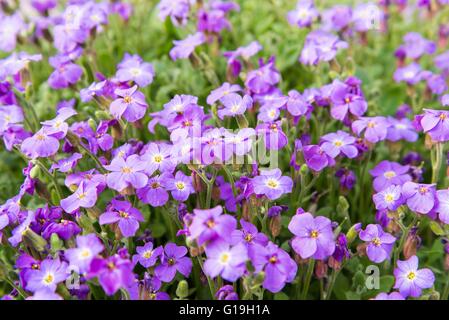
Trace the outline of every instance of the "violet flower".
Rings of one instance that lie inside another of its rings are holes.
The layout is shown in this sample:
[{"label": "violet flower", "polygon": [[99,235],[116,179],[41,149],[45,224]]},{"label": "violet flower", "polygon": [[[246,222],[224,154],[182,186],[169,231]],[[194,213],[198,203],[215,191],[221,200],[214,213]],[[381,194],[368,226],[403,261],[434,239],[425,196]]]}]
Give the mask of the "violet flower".
[{"label": "violet flower", "polygon": [[129,89],[117,89],[113,92],[120,97],[113,101],[110,106],[110,111],[113,116],[117,119],[119,119],[123,116],[126,120],[130,122],[134,122],[144,117],[146,110],[149,107],[145,101],[145,95],[139,91],[137,91],[138,87],[136,85]]},{"label": "violet flower", "polygon": [[380,225],[369,224],[365,230],[360,230],[359,235],[360,239],[368,243],[366,250],[367,256],[371,261],[376,263],[380,263],[384,261],[390,257],[391,251],[396,240],[390,233],[385,233]]},{"label": "violet flower", "polygon": [[280,198],[284,193],[292,193],[293,183],[292,179],[288,176],[282,176],[282,173],[280,169],[273,169],[271,170],[262,170],[259,176],[257,176],[252,179],[252,183],[254,188],[254,193],[258,195],[265,195],[268,199],[273,200]]},{"label": "violet flower", "polygon": [[423,289],[426,289],[432,287],[435,280],[433,272],[428,268],[418,269],[418,265],[419,261],[417,256],[412,256],[408,260],[402,261],[400,259],[397,263],[397,267],[394,271],[394,275],[396,279],[395,283],[394,288],[399,290],[400,294],[404,297],[419,297],[421,294]]},{"label": "violet flower", "polygon": [[167,243],[164,248],[164,252],[162,258],[162,263],[155,268],[155,274],[161,281],[166,282],[171,282],[175,276],[177,272],[180,272],[183,276],[188,277],[192,269],[192,262],[190,258],[186,256],[187,252],[187,248],[183,246],[178,246],[173,243]]},{"label": "violet flower", "polygon": [[118,223],[118,226],[121,232],[124,237],[130,237],[134,236],[139,228],[139,222],[145,221],[140,211],[132,206],[129,202],[125,201],[121,201],[113,199],[107,211],[102,214],[99,218],[99,225],[109,224],[113,224]]}]

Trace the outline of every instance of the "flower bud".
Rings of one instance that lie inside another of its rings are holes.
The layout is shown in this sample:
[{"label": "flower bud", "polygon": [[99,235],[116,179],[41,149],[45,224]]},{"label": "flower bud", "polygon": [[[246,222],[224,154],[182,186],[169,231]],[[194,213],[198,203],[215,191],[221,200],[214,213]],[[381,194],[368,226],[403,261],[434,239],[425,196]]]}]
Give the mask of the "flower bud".
[{"label": "flower bud", "polygon": [[188,284],[186,280],[181,280],[178,284],[176,291],[176,294],[180,299],[184,299],[188,297],[189,293],[189,288]]},{"label": "flower bud", "polygon": [[282,226],[281,216],[279,215],[276,216],[270,219],[269,224],[269,228],[273,237],[275,237],[279,236]]},{"label": "flower bud", "polygon": [[322,260],[318,260],[316,263],[315,268],[315,277],[319,279],[322,279],[326,277],[327,275],[328,268],[327,264],[323,261]]},{"label": "flower bud", "polygon": [[40,173],[40,169],[39,166],[35,165],[30,171],[30,177],[33,179],[39,178],[38,177]]},{"label": "flower bud", "polygon": [[42,237],[29,228],[27,228],[23,233],[23,239],[26,244],[32,248],[39,252],[43,252],[45,249],[47,245],[47,241]]}]

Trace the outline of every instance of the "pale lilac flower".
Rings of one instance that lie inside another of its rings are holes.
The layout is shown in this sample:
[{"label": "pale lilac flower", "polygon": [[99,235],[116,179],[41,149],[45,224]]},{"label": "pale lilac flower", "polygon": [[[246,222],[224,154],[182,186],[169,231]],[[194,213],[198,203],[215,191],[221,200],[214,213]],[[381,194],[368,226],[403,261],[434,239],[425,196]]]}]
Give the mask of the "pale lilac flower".
[{"label": "pale lilac flower", "polygon": [[399,260],[397,263],[397,267],[394,271],[394,275],[396,279],[395,283],[394,288],[399,290],[400,294],[404,297],[418,297],[422,294],[422,290],[432,287],[435,281],[435,277],[432,271],[428,268],[418,269],[418,265],[419,261],[417,256],[412,256],[407,260],[403,261]]},{"label": "pale lilac flower", "polygon": [[353,158],[358,155],[358,151],[355,146],[356,138],[343,131],[340,130],[335,133],[330,133],[325,135],[321,138],[323,142],[321,143],[321,147],[327,154],[333,158],[341,154],[342,154],[349,158]]},{"label": "pale lilac flower", "polygon": [[137,189],[144,187],[147,184],[148,178],[143,172],[146,167],[146,163],[140,159],[138,155],[132,155],[125,159],[119,157],[115,157],[112,161],[110,165],[103,166],[108,170],[112,172],[107,175],[106,181],[109,187],[120,192],[129,186],[131,186]]},{"label": "pale lilac flower", "polygon": [[313,217],[309,212],[305,212],[293,216],[287,228],[296,236],[292,241],[292,246],[295,252],[299,254],[301,258],[306,259],[311,257],[318,260],[323,260],[332,255],[335,249],[335,243],[332,228],[332,222],[328,218],[321,216]]},{"label": "pale lilac flower", "polygon": [[295,10],[288,12],[287,19],[291,25],[295,25],[299,27],[308,27],[318,18],[319,14],[318,10],[316,9],[314,4],[312,0],[300,0],[297,4]]},{"label": "pale lilac flower", "polygon": [[202,44],[207,40],[204,34],[200,32],[195,33],[195,34],[187,36],[187,38],[183,40],[177,40],[173,41],[175,46],[171,49],[169,54],[172,60],[175,61],[178,59],[184,59],[189,57],[194,51],[196,47]]},{"label": "pale lilac flower", "polygon": [[449,190],[445,189],[446,190],[438,190],[437,193],[438,205],[436,209],[436,211],[438,214],[439,219],[445,224],[449,224]]},{"label": "pale lilac flower", "polygon": [[393,211],[395,211],[398,207],[404,203],[401,194],[401,185],[391,185],[383,190],[373,195],[373,200],[375,204],[377,210],[387,209]]},{"label": "pale lilac flower", "polygon": [[231,84],[227,82],[224,82],[220,87],[213,90],[211,92],[207,98],[207,102],[210,106],[211,105],[220,100],[226,96],[232,93],[235,93],[241,91],[241,87],[239,85],[235,84]]},{"label": "pale lilac flower", "polygon": [[264,195],[271,200],[275,200],[281,197],[284,193],[292,193],[293,183],[292,179],[288,176],[282,176],[282,173],[280,169],[274,169],[270,170],[261,170],[260,175],[253,178],[252,182],[254,189],[254,193],[258,195]]},{"label": "pale lilac flower", "polygon": [[241,243],[231,247],[229,244],[221,240],[216,240],[207,245],[205,251],[206,251],[207,259],[204,263],[204,273],[212,278],[216,278],[219,274],[226,281],[234,282],[243,275],[246,269],[245,262],[248,260],[247,247]]},{"label": "pale lilac flower", "polygon": [[434,207],[437,202],[436,195],[435,184],[420,184],[412,182],[406,182],[402,187],[402,193],[408,207],[412,210],[418,213],[424,214],[428,214]]},{"label": "pale lilac flower", "polygon": [[177,171],[175,176],[167,181],[167,190],[170,190],[172,195],[175,200],[181,201],[185,201],[188,199],[189,195],[195,192],[192,183],[192,179],[190,176],[186,176],[182,171]]},{"label": "pale lilac flower", "polygon": [[406,182],[412,180],[412,177],[408,173],[410,166],[403,166],[398,163],[385,160],[383,160],[372,169],[369,174],[374,177],[373,186],[375,191],[379,192],[392,185],[402,185]]},{"label": "pale lilac flower", "polygon": [[393,245],[396,240],[390,233],[385,233],[380,225],[369,224],[365,230],[360,230],[359,235],[360,239],[368,243],[366,250],[367,256],[372,262],[379,263],[389,259]]},{"label": "pale lilac flower", "polygon": [[124,58],[118,66],[116,77],[118,81],[123,82],[133,81],[140,87],[145,87],[152,83],[155,73],[152,64],[145,62],[137,55],[131,55],[126,53]]},{"label": "pale lilac flower", "polygon": [[235,117],[233,116],[241,115],[245,113],[247,109],[251,109],[253,103],[253,99],[248,95],[244,95],[243,98],[238,94],[233,93],[225,96],[220,100],[225,108],[218,110],[218,115],[222,120],[226,116]]},{"label": "pale lilac flower", "polygon": [[377,116],[375,117],[362,117],[352,123],[352,129],[356,134],[360,136],[364,131],[364,137],[368,142],[375,143],[383,140],[386,138],[388,125],[384,117]]},{"label": "pale lilac flower", "polygon": [[152,242],[148,242],[143,246],[137,246],[136,249],[137,254],[133,256],[133,260],[134,264],[139,263],[144,267],[147,268],[151,267],[155,265],[159,257],[163,254],[163,250],[162,246],[161,246],[154,248],[154,247]]},{"label": "pale lilac flower", "polygon": [[94,258],[104,250],[104,247],[102,243],[95,234],[88,234],[83,236],[80,235],[76,237],[76,241],[77,247],[68,249],[64,251],[64,255],[68,260],[71,266],[76,266],[81,274],[89,271],[90,264]]},{"label": "pale lilac flower", "polygon": [[66,212],[71,213],[80,208],[80,207],[85,208],[90,208],[94,206],[97,200],[97,185],[93,184],[85,183],[84,181],[80,183],[77,189],[73,194],[66,198],[61,200],[61,206]]}]

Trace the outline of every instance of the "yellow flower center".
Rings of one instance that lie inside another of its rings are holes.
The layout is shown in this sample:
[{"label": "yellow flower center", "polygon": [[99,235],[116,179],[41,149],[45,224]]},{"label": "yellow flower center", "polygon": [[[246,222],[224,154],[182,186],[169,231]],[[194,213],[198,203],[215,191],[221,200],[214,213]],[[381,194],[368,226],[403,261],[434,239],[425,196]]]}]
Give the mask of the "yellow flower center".
[{"label": "yellow flower center", "polygon": [[183,190],[185,188],[185,184],[183,182],[179,181],[180,182],[176,182],[176,188],[179,190]]},{"label": "yellow flower center", "polygon": [[428,192],[428,188],[423,186],[419,188],[419,193],[424,194]]},{"label": "yellow flower center", "polygon": [[269,263],[273,264],[277,262],[277,257],[275,256],[273,256],[269,258]]},{"label": "yellow flower center", "polygon": [[390,179],[396,176],[396,173],[393,171],[388,171],[384,173],[384,177],[388,179]]},{"label": "yellow flower center", "polygon": [[315,239],[316,238],[319,236],[319,232],[316,230],[312,230],[310,233],[310,237]]},{"label": "yellow flower center", "polygon": [[120,217],[125,218],[125,219],[129,217],[129,214],[123,211],[119,211],[119,213]]},{"label": "yellow flower center", "polygon": [[51,284],[53,282],[54,278],[52,274],[48,274],[44,277],[43,281],[47,284]]},{"label": "yellow flower center", "polygon": [[45,139],[45,135],[39,133],[39,134],[36,135],[36,139],[40,141],[46,140]]},{"label": "yellow flower center", "polygon": [[389,203],[393,202],[394,198],[392,194],[386,194],[384,200],[385,198],[385,201]]},{"label": "yellow flower center", "polygon": [[250,242],[252,241],[253,237],[251,234],[246,234],[244,238],[245,241]]},{"label": "yellow flower center", "polygon": [[340,140],[336,140],[335,142],[334,140],[334,145],[338,147],[342,146],[343,144],[344,143]]},{"label": "yellow flower center", "polygon": [[160,184],[157,182],[153,182],[152,184],[151,182],[151,187],[152,189],[156,189],[160,187]]},{"label": "yellow flower center", "polygon": [[143,257],[146,259],[152,258],[151,257],[153,253],[150,249],[149,251],[144,252]]},{"label": "yellow flower center", "polygon": [[408,279],[411,280],[415,279],[416,275],[414,272],[409,272],[407,276]]},{"label": "yellow flower center", "polygon": [[128,104],[132,102],[132,97],[128,96],[126,96],[123,98],[124,102]]},{"label": "yellow flower center", "polygon": [[78,199],[80,199],[80,200],[85,198],[87,194],[88,193],[81,193],[78,195]]},{"label": "yellow flower center", "polygon": [[441,113],[439,117],[441,121],[442,120],[444,120],[448,117],[447,116],[445,113]]},{"label": "yellow flower center", "polygon": [[213,219],[209,219],[206,223],[207,227],[209,228],[213,228],[215,225],[215,221]]},{"label": "yellow flower center", "polygon": [[372,121],[368,123],[367,126],[369,128],[374,128],[376,124],[374,124],[376,123]]},{"label": "yellow flower center", "polygon": [[229,253],[223,253],[222,255],[221,253],[220,259],[219,259],[222,264],[225,264],[229,262],[230,258],[230,257]]},{"label": "yellow flower center", "polygon": [[122,173],[126,173],[127,174],[132,172],[132,169],[129,167],[124,167],[121,169]]},{"label": "yellow flower center", "polygon": [[269,179],[266,184],[267,184],[268,187],[273,188],[273,189],[278,187],[279,185],[278,181],[274,179]]},{"label": "yellow flower center", "polygon": [[160,155],[156,155],[155,157],[154,155],[153,161],[157,163],[161,163],[163,159],[164,158]]},{"label": "yellow flower center", "polygon": [[372,242],[375,246],[380,246],[381,244],[381,240],[377,237],[373,239]]},{"label": "yellow flower center", "polygon": [[84,258],[88,258],[91,254],[90,250],[86,249],[84,249],[81,253],[81,257]]}]

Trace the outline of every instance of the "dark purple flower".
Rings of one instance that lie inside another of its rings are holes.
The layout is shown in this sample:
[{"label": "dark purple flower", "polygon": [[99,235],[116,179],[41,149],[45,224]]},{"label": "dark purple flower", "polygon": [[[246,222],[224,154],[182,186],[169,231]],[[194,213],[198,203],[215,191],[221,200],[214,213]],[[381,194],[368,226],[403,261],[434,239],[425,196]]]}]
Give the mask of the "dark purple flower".
[{"label": "dark purple flower", "polygon": [[132,206],[129,202],[125,201],[121,201],[113,199],[109,207],[106,212],[99,217],[99,221],[100,225],[109,224],[113,224],[118,223],[118,228],[119,226],[121,232],[124,237],[133,237],[139,228],[139,222],[144,221],[144,219],[140,211]]},{"label": "dark purple flower", "polygon": [[327,154],[321,146],[315,145],[307,145],[302,148],[303,155],[307,166],[314,171],[318,172],[329,166],[333,166],[335,164],[335,160]]},{"label": "dark purple flower", "polygon": [[155,268],[155,274],[161,281],[166,282],[171,282],[175,276],[177,271],[181,273],[183,276],[188,277],[191,271],[192,267],[192,262],[190,258],[186,256],[187,252],[187,248],[183,246],[178,246],[173,243],[167,243],[164,248],[164,252],[162,258],[162,263]]}]

